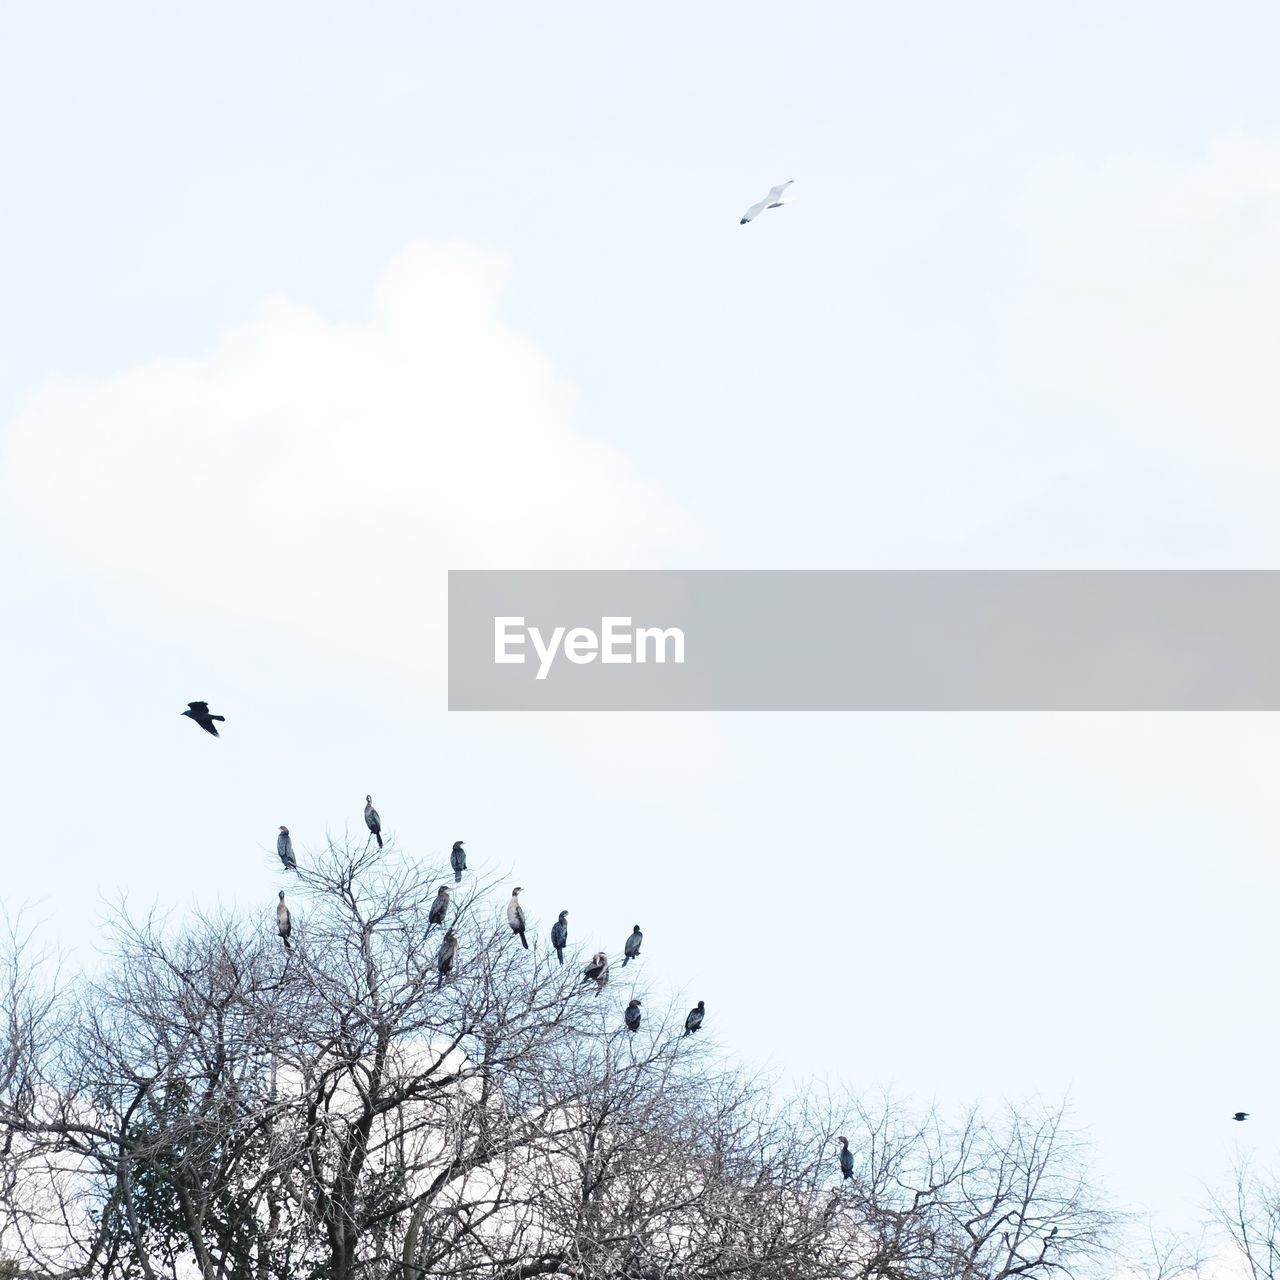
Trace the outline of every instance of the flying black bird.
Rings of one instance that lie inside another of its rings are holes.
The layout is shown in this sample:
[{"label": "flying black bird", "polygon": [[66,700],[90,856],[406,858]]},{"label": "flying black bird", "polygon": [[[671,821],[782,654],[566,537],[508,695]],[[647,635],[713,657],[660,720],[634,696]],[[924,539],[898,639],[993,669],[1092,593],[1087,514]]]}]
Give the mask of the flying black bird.
[{"label": "flying black bird", "polygon": [[551,941],[560,964],[564,964],[564,949],[567,944],[567,909],[560,912],[557,920],[551,930]]},{"label": "flying black bird", "polygon": [[837,1139],[840,1145],[839,1164],[844,1180],[851,1179],[853,1175],[854,1161],[853,1156],[849,1149],[847,1137],[841,1136]]},{"label": "flying black bird", "polygon": [[450,898],[449,892],[446,886],[442,885],[430,909],[427,925],[432,926],[444,923],[445,918]]},{"label": "flying black bird", "polygon": [[507,920],[513,932],[519,937],[523,947],[528,949],[528,943],[525,935],[526,921],[525,913],[519,903],[518,896],[522,891],[520,887],[515,887],[512,892],[512,896],[507,907]]},{"label": "flying black bird", "polygon": [[624,944],[624,953],[623,968],[633,959],[638,958],[643,937],[639,924],[633,926],[633,930]]},{"label": "flying black bird", "polygon": [[684,1035],[687,1036],[700,1030],[705,1016],[705,1008],[704,1001],[699,1000],[696,1007],[689,1012],[686,1018]]},{"label": "flying black bird", "polygon": [[285,903],[285,893],[282,889],[278,895],[278,904],[276,910],[278,932],[286,949],[292,950],[290,940],[291,934],[291,914]]},{"label": "flying black bird", "polygon": [[290,835],[289,830],[286,826],[280,825],[277,841],[277,852],[285,868],[296,872],[297,866]]},{"label": "flying black bird", "polygon": [[608,981],[608,973],[609,967],[606,953],[599,951],[594,953],[589,964],[585,967],[582,982],[595,981],[598,995]]},{"label": "flying black bird", "polygon": [[455,875],[455,883],[460,883],[463,872],[466,868],[466,856],[463,847],[464,842],[459,840],[454,842],[450,857],[450,863]]},{"label": "flying black bird", "polygon": [[1238,1122],[1242,1122],[1246,1120],[1250,1113],[1238,1111],[1231,1117]]},{"label": "flying black bird", "polygon": [[637,1032],[641,1024],[641,1001],[633,998],[629,1003],[624,1015],[625,1024],[628,1031]]},{"label": "flying black bird", "polygon": [[207,701],[196,701],[188,703],[188,709],[180,714],[190,718],[207,732],[216,737],[220,736],[213,721],[225,722],[225,717],[220,715],[214,715],[209,712]]},{"label": "flying black bird", "polygon": [[456,960],[458,949],[458,943],[452,928],[448,928],[437,955],[436,966],[439,974],[437,989],[442,987],[446,979],[450,977]]},{"label": "flying black bird", "polygon": [[379,815],[372,803],[371,795],[367,795],[364,813],[364,819],[369,830],[376,839],[379,848],[384,847],[381,835],[381,824]]}]

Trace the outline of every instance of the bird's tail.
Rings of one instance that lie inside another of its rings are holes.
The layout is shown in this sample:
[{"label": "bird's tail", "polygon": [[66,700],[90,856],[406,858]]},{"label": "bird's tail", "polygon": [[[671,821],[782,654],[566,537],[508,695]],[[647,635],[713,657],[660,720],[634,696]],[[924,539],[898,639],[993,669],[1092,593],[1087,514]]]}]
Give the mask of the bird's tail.
[{"label": "bird's tail", "polygon": [[528,949],[528,943],[524,931],[521,931],[519,935],[522,945],[523,949]]},{"label": "bird's tail", "polygon": [[210,715],[210,719],[214,721],[225,722],[226,717],[221,715]]},{"label": "bird's tail", "polygon": [[564,964],[563,948],[556,948],[556,952],[559,963],[562,965]]},{"label": "bird's tail", "polygon": [[291,943],[287,937],[283,937],[282,939],[284,946],[286,950],[292,950]]},{"label": "bird's tail", "polygon": [[630,960],[630,956],[625,956],[621,967],[626,967]]},{"label": "bird's tail", "polygon": [[460,883],[462,876],[461,870],[455,870],[455,883]]},{"label": "bird's tail", "polygon": [[375,837],[377,841],[377,844],[380,849],[383,848],[383,841],[380,833],[375,833]]},{"label": "bird's tail", "polygon": [[686,1027],[684,1031],[684,1037],[691,1035],[690,1029]]}]

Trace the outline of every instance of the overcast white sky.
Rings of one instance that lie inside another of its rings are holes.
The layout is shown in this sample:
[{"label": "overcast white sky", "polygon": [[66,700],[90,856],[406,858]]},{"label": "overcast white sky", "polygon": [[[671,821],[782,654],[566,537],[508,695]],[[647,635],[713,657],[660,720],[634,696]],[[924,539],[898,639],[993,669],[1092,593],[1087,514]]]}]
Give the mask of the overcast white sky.
[{"label": "overcast white sky", "polygon": [[[85,959],[106,898],[185,908],[211,898],[273,906],[275,826],[289,823],[300,850],[359,822],[366,791],[411,856],[441,856],[462,836],[479,867],[516,870],[540,932],[568,907],[578,942],[619,946],[635,919],[646,927],[646,978],[706,1004],[719,1044],[746,1063],[944,1102],[1070,1095],[1118,1200],[1187,1221],[1241,1149],[1280,1166],[1280,1036],[1274,1022],[1277,727],[1273,716],[450,716],[444,712],[444,574],[449,567],[1280,567],[1280,90],[1275,73],[1280,11],[1267,4],[747,4],[268,6],[29,6],[6,13],[0,38],[0,169],[3,198],[0,436],[5,907],[35,904],[56,944]],[[739,228],[741,210],[789,177],[796,204]],[[176,715],[194,697],[229,717],[216,744]]]}]

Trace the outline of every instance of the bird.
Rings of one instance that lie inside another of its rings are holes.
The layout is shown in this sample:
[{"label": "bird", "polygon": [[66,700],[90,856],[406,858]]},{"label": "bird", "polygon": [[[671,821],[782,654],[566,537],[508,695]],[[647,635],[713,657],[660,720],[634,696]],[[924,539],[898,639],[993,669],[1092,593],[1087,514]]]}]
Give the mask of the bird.
[{"label": "bird", "polygon": [[1241,1111],[1237,1111],[1232,1117],[1235,1122],[1243,1122],[1248,1118],[1250,1113],[1248,1113]]},{"label": "bird", "polygon": [[437,955],[436,966],[439,974],[437,989],[442,987],[446,979],[451,976],[458,952],[458,943],[453,928],[448,928]]},{"label": "bird", "polygon": [[461,883],[462,873],[466,868],[466,857],[462,839],[454,842],[450,856],[450,863],[455,875],[455,883]]},{"label": "bird", "polygon": [[598,995],[608,981],[608,971],[609,967],[606,953],[598,951],[594,953],[589,963],[583,971],[583,982],[596,981]]},{"label": "bird", "polygon": [[290,835],[289,830],[286,826],[280,825],[277,841],[277,852],[286,870],[298,871]]},{"label": "bird", "polygon": [[290,938],[291,934],[291,914],[285,903],[285,892],[280,890],[278,896],[278,904],[276,910],[278,932],[286,949],[291,950]]},{"label": "bird", "polygon": [[564,964],[564,949],[567,944],[567,910],[562,910],[551,930],[551,941],[560,964]]},{"label": "bird", "polygon": [[179,714],[190,718],[208,733],[216,737],[220,736],[213,722],[225,722],[225,716],[210,714],[206,701],[193,701],[188,704],[188,709]]},{"label": "bird", "polygon": [[700,1030],[705,1016],[705,1001],[699,1000],[695,1008],[690,1011],[686,1017],[684,1035],[687,1036]]},{"label": "bird", "polygon": [[795,180],[790,180],[771,188],[767,196],[762,200],[752,205],[741,218],[740,225],[744,225],[750,222],[767,209],[779,207],[784,203],[790,202],[790,198],[785,193]]},{"label": "bird", "polygon": [[512,896],[507,907],[507,920],[513,932],[519,937],[523,947],[528,949],[528,942],[525,934],[526,922],[525,914],[518,900],[518,896],[522,891],[520,887],[515,887],[512,892]]},{"label": "bird", "polygon": [[853,1156],[849,1149],[847,1137],[841,1136],[837,1139],[840,1145],[839,1164],[844,1180],[852,1179],[854,1162]]},{"label": "bird", "polygon": [[1055,1225],[1044,1238],[1044,1241],[1046,1245],[1054,1240],[1058,1234],[1059,1230],[1058,1226]]},{"label": "bird", "polygon": [[637,1032],[641,1024],[641,1001],[633,998],[629,1003],[624,1015],[625,1024],[628,1031]]},{"label": "bird", "polygon": [[450,897],[449,891],[446,886],[442,885],[430,909],[428,920],[428,927],[444,923]]},{"label": "bird", "polygon": [[378,843],[379,850],[383,845],[383,819],[378,817],[378,811],[374,807],[374,797],[365,795],[365,826],[370,829],[372,836]]},{"label": "bird", "polygon": [[639,924],[633,926],[633,930],[624,944],[624,953],[623,968],[633,959],[638,958],[643,937]]}]

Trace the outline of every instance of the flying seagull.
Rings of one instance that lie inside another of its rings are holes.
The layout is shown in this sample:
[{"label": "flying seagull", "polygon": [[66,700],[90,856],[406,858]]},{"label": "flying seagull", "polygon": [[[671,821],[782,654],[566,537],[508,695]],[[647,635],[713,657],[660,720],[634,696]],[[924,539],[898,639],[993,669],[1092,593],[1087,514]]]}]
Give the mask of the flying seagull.
[{"label": "flying seagull", "polygon": [[551,941],[560,965],[564,964],[564,949],[567,944],[567,910],[562,910],[551,930]]},{"label": "flying seagull", "polygon": [[280,825],[277,841],[277,852],[286,870],[298,871],[290,835],[289,830],[286,826]]},{"label": "flying seagull", "polygon": [[428,927],[444,923],[450,898],[449,892],[446,886],[442,885],[430,909],[428,921]]},{"label": "flying seagull", "polygon": [[466,857],[462,839],[454,842],[450,857],[450,863],[455,875],[455,883],[460,883],[463,872],[466,868]]},{"label": "flying seagull", "polygon": [[210,714],[207,702],[203,701],[193,701],[188,704],[188,709],[180,714],[191,719],[207,732],[216,737],[220,736],[213,721],[225,722],[225,716]]},{"label": "flying seagull", "polygon": [[624,1015],[625,1025],[629,1032],[637,1032],[641,1024],[641,1001],[633,998],[629,1003]]},{"label": "flying seagull", "polygon": [[278,895],[278,904],[276,910],[278,932],[286,949],[292,950],[290,940],[291,933],[291,914],[285,903],[285,893],[282,889]]},{"label": "flying seagull", "polygon": [[367,795],[364,813],[364,819],[369,830],[376,839],[379,848],[383,848],[380,817],[372,803],[371,795]]},{"label": "flying seagull", "polygon": [[624,944],[624,953],[623,968],[633,959],[638,958],[643,937],[639,924],[633,926],[633,930]]},{"label": "flying seagull", "polygon": [[437,955],[436,966],[439,974],[437,989],[443,986],[445,980],[451,976],[458,952],[458,943],[453,928],[448,928],[446,932],[441,946]]},{"label": "flying seagull", "polygon": [[526,937],[526,919],[524,911],[519,902],[520,886],[512,890],[512,895],[507,908],[507,919],[513,933],[518,936],[524,948],[528,950],[528,943]]},{"label": "flying seagull", "polygon": [[839,1164],[844,1180],[850,1180],[853,1175],[854,1161],[853,1156],[849,1149],[847,1137],[841,1136],[837,1139],[840,1145]]},{"label": "flying seagull", "polygon": [[767,209],[779,207],[783,204],[790,202],[790,198],[786,194],[788,188],[793,184],[794,180],[789,180],[785,183],[772,187],[766,197],[751,206],[741,218],[740,225],[745,225],[754,219]]},{"label": "flying seagull", "polygon": [[1250,1113],[1238,1111],[1231,1117],[1238,1122],[1242,1122],[1246,1120]]},{"label": "flying seagull", "polygon": [[684,1035],[687,1036],[700,1030],[705,1016],[705,1008],[704,1001],[699,1000],[695,1008],[690,1011],[686,1017]]}]

